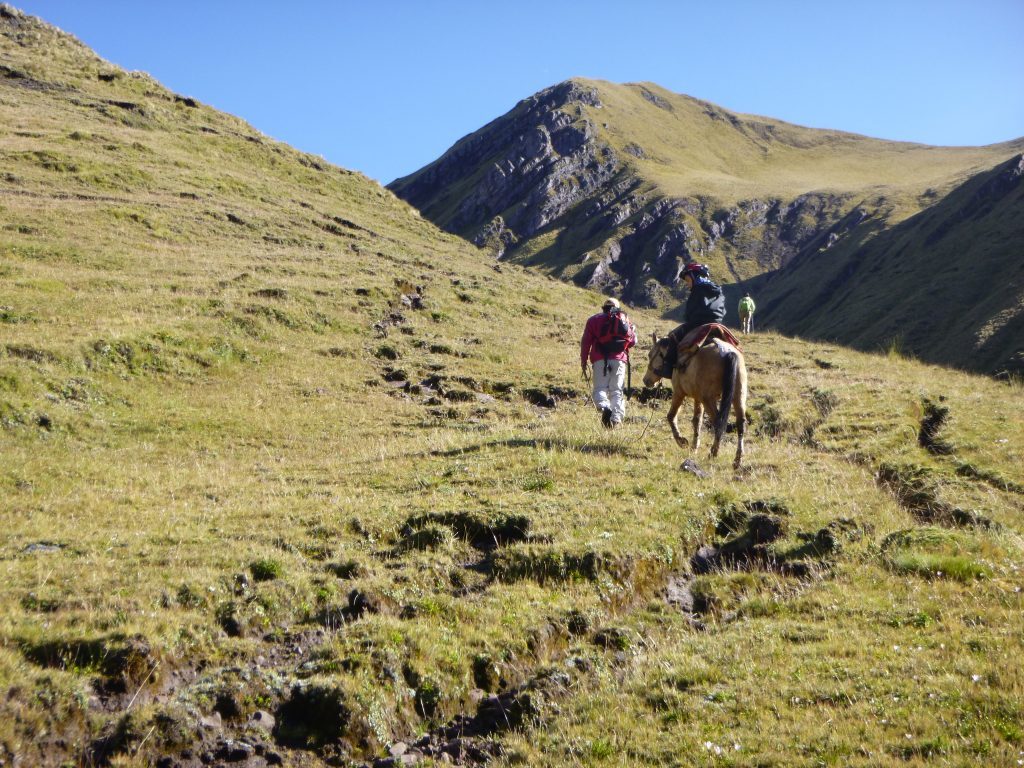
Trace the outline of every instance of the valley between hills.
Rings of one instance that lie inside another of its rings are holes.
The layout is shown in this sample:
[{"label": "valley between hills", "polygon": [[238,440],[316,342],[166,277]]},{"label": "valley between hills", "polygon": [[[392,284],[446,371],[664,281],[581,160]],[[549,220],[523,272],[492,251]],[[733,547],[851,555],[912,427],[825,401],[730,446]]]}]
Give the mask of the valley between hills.
[{"label": "valley between hills", "polygon": [[[684,470],[664,419],[666,390],[636,391],[622,429],[603,430],[578,372],[579,332],[602,298],[569,264],[569,238],[592,244],[591,265],[614,250],[596,223],[623,214],[626,190],[573,232],[590,199],[525,235],[506,205],[458,225],[434,220],[474,194],[414,206],[369,179],[268,138],[241,120],[103,60],[72,36],[4,4],[0,9],[0,652],[0,766],[64,766],[587,765],[1013,765],[1024,758],[1024,634],[1023,420],[1021,382],[922,362],[917,347],[850,349],[816,326],[803,338],[772,330],[743,337],[750,378],[748,457],[738,472],[726,457],[694,456],[703,476]],[[992,223],[992,263],[1016,236],[1015,145],[959,151],[907,149],[908,177],[870,211],[857,201],[879,168],[830,170],[848,182],[800,210],[838,237],[825,251],[765,234],[760,257],[742,249],[743,201],[807,194],[799,161],[783,189],[766,186],[778,173],[723,181],[729,163],[760,163],[717,134],[662,142],[641,134],[616,138],[609,119],[609,154],[637,159],[636,208],[697,193],[715,202],[664,227],[689,226],[714,270],[783,297],[790,269],[844,270],[841,253],[866,266],[888,254],[925,254],[921,238],[961,243]],[[817,134],[768,120],[742,117],[650,87],[573,83],[553,90],[596,91],[604,107],[690,111],[792,158]],[[621,288],[644,341],[632,357],[637,383],[651,332],[672,327],[671,279],[645,294],[620,258],[593,288]],[[1011,353],[1020,339],[1010,297],[978,313],[990,341]],[[719,171],[684,172],[658,163],[681,151],[720,155]],[[550,147],[570,158],[576,121]],[[448,182],[464,193],[492,172],[480,164],[473,180]],[[1013,371],[996,353],[978,369]],[[597,168],[612,158],[586,137]],[[706,239],[715,221],[724,226],[710,251]],[[836,133],[824,146],[861,141]]]}]

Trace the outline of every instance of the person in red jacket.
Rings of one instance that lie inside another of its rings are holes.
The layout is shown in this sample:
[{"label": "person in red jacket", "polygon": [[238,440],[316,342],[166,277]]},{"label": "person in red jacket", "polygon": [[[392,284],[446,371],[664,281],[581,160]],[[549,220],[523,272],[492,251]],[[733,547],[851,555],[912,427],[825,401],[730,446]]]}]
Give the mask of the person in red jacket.
[{"label": "person in red jacket", "polygon": [[592,316],[587,320],[581,341],[580,355],[582,372],[586,379],[588,372],[588,362],[593,365],[593,402],[602,414],[602,422],[606,428],[615,428],[623,422],[626,410],[625,386],[628,361],[628,350],[636,344],[636,329],[622,311],[619,301],[609,297],[604,303],[601,312]]}]

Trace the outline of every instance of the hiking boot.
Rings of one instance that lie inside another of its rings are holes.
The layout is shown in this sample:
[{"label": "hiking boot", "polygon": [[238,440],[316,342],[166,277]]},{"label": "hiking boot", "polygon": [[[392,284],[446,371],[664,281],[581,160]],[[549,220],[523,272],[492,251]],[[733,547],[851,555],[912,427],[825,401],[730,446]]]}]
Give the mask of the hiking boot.
[{"label": "hiking boot", "polygon": [[604,427],[609,428],[613,427],[612,415],[612,411],[609,407],[602,408],[602,423]]}]

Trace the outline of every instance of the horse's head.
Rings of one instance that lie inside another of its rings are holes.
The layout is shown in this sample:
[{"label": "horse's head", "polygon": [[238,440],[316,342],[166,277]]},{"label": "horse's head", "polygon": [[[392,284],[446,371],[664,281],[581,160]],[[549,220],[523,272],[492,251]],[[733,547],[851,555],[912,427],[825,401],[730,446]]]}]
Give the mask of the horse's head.
[{"label": "horse's head", "polygon": [[659,339],[656,333],[652,333],[652,347],[649,353],[647,370],[644,375],[643,380],[644,387],[653,387],[660,379],[665,377],[665,372],[664,370],[666,359],[672,341],[669,337]]}]

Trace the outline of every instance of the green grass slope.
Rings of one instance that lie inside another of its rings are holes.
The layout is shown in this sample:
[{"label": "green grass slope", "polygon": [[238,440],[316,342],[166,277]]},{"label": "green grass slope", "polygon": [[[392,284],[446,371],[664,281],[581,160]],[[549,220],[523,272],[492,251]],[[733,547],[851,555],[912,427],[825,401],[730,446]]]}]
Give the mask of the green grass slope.
[{"label": "green grass slope", "polygon": [[766,117],[735,113],[705,101],[667,91],[653,83],[618,84],[590,80],[581,81],[597,89],[604,107],[590,113],[613,148],[622,152],[629,145],[640,146],[643,156],[630,159],[642,178],[655,183],[661,193],[668,197],[709,196],[728,206],[752,198],[794,198],[813,191],[851,193],[861,197],[884,195],[897,203],[896,215],[918,207],[917,197],[928,189],[943,190],[956,180],[986,169],[1024,147],[1024,139],[985,147],[939,147],[871,138],[846,132],[803,127]]},{"label": "green grass slope", "polygon": [[[377,184],[263,137],[242,122],[103,62],[68,35],[0,5],[0,527],[0,760],[6,765],[160,766],[425,764],[684,765],[715,760],[749,765],[1013,763],[1022,751],[1022,652],[1021,391],[988,379],[770,334],[747,339],[753,424],[745,470],[698,455],[707,477],[681,472],[659,399],[633,403],[624,429],[603,432],[576,376],[577,337],[598,296],[507,265],[483,265],[476,250],[440,231]],[[693,558],[703,544],[725,552],[710,570]],[[644,335],[658,325],[654,313],[633,312]]]},{"label": "green grass slope", "polygon": [[927,210],[872,238],[851,238],[833,249],[813,251],[749,287],[759,296],[763,321],[791,333],[831,339],[867,350],[890,345],[930,361],[984,372],[1020,374],[1024,369],[1024,265],[1019,248],[1024,241],[1024,162],[1019,156],[969,180]]}]

